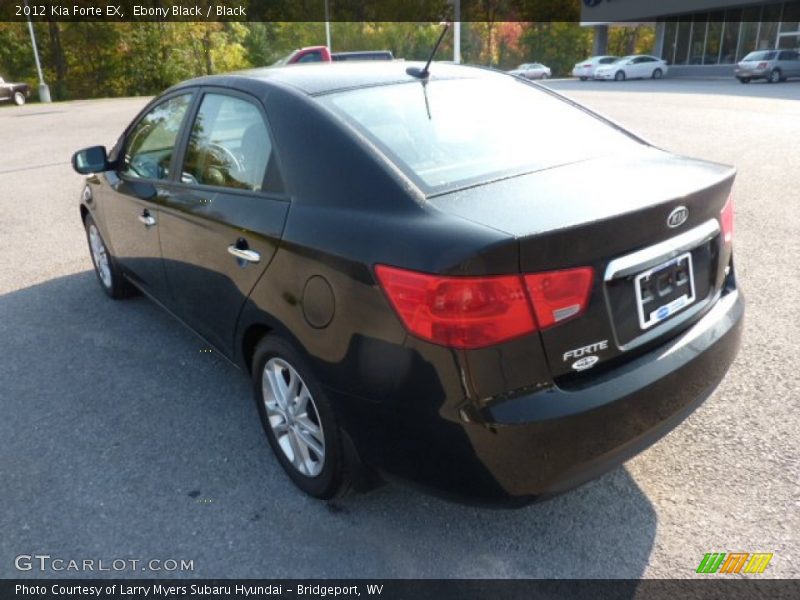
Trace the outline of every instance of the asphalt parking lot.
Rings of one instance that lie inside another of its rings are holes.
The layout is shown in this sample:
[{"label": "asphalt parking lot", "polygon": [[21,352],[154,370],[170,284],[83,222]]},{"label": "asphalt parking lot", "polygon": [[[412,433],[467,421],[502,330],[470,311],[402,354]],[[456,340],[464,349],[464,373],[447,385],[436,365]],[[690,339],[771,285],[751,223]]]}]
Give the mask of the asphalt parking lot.
[{"label": "asphalt parking lot", "polygon": [[[743,347],[727,378],[709,400],[680,427],[649,450],[593,483],[547,502],[508,512],[449,504],[396,484],[328,505],[303,496],[291,485],[270,453],[257,420],[247,378],[216,355],[201,352],[205,345],[145,298],[110,302],[95,282],[77,207],[81,178],[68,165],[73,150],[98,143],[110,145],[147,99],[118,99],[0,108],[0,577],[79,575],[75,573],[15,570],[16,555],[45,554],[64,559],[193,560],[193,571],[168,574],[202,577],[596,577],[691,577],[705,552],[772,552],[775,556],[763,577],[800,577],[800,377],[797,366],[800,335],[800,203],[800,83],[741,85],[734,81],[666,81],[591,82],[553,81],[549,85],[626,125],[663,148],[738,166],[735,245],[738,279],[748,302]],[[110,574],[136,576],[165,575],[136,569]]]}]

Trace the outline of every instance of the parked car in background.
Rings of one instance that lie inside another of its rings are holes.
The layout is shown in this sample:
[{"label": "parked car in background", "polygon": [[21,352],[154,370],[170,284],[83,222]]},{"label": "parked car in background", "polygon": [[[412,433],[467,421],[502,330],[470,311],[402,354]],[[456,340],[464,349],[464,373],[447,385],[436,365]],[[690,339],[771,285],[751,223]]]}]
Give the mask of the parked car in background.
[{"label": "parked car in background", "polygon": [[526,63],[510,71],[509,74],[522,77],[533,80],[548,79],[551,75],[551,69],[548,67],[540,63]]},{"label": "parked car in background", "polygon": [[420,77],[422,63],[388,62],[259,69],[186,81],[151,101],[124,131],[113,149],[96,146],[75,153],[72,166],[87,178],[78,206],[100,288],[113,299],[142,289],[250,375],[260,423],[281,467],[302,490],[318,498],[332,498],[374,469],[465,500],[519,504],[570,489],[624,462],[666,434],[698,407],[719,383],[738,351],[744,309],[733,262],[734,168],[665,152],[545,87],[487,69],[432,63],[429,77]]},{"label": "parked car in background", "polygon": [[298,49],[287,56],[277,61],[273,66],[282,66],[290,64],[322,62],[378,60],[393,60],[394,57],[391,51],[385,50],[341,52],[331,52],[327,46],[312,46]]},{"label": "parked car in background", "polygon": [[611,64],[620,58],[616,56],[604,55],[591,57],[575,65],[572,72],[572,76],[575,77],[580,78],[581,81],[585,81],[594,77],[595,71],[598,67]]},{"label": "parked car in background", "polygon": [[734,71],[735,77],[742,83],[748,83],[752,80],[763,79],[771,83],[781,82],[791,77],[800,77],[800,53],[793,50],[769,50],[767,51],[754,51],[745,56],[743,60],[738,63]]},{"label": "parked car in background", "polygon": [[30,90],[28,84],[22,83],[6,83],[2,77],[0,77],[0,102],[9,101],[13,101],[16,105],[21,106],[25,104],[30,95]]},{"label": "parked car in background", "polygon": [[627,79],[641,79],[645,78],[660,79],[667,73],[668,69],[667,62],[654,56],[646,55],[630,55],[618,59],[610,64],[599,66],[595,71],[594,79],[623,81]]}]

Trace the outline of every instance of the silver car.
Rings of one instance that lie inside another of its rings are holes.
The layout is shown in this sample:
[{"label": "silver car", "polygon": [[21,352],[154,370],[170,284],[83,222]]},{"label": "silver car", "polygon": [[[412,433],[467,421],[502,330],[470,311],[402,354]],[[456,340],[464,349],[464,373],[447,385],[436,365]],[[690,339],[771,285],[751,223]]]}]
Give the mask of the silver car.
[{"label": "silver car", "polygon": [[748,83],[752,80],[759,79],[764,79],[771,83],[783,82],[790,77],[800,77],[800,53],[793,50],[765,50],[752,52],[745,56],[743,60],[737,64],[734,72],[737,79],[742,83]]},{"label": "silver car", "polygon": [[548,79],[551,75],[551,69],[548,67],[540,63],[527,63],[521,65],[515,69],[509,71],[510,74],[523,77],[529,79]]}]

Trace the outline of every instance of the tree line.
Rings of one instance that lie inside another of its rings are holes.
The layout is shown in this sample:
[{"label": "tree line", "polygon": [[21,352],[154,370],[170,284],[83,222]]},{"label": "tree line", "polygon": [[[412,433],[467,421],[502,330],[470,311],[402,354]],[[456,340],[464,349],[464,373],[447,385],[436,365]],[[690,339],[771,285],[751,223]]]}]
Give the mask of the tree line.
[{"label": "tree line", "polygon": [[[159,21],[143,23],[73,22],[49,21],[34,24],[44,74],[54,100],[156,94],[173,84],[192,77],[270,65],[296,48],[325,43],[325,24],[320,22],[179,22]],[[552,68],[554,76],[569,75],[573,65],[591,54],[594,31],[573,22],[521,23],[489,21],[462,23],[461,62],[508,70],[524,62],[542,62]],[[386,49],[407,60],[422,60],[427,58],[441,30],[438,23],[378,22],[333,22],[331,26],[334,51]],[[8,80],[29,82],[36,90],[37,77],[27,23],[0,22],[0,76]],[[653,27],[640,26],[635,28],[613,27],[609,37],[610,52],[619,55],[652,50]],[[452,60],[453,36],[448,33],[437,56],[438,60]]]}]

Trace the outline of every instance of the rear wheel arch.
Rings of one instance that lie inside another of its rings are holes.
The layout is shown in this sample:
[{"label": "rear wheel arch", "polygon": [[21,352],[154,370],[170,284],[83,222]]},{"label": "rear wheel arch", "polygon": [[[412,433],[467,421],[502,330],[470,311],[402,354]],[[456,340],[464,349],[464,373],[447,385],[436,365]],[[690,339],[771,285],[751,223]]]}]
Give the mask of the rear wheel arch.
[{"label": "rear wheel arch", "polygon": [[263,323],[253,323],[247,327],[242,336],[240,345],[241,355],[248,372],[252,375],[253,365],[253,360],[255,356],[255,352],[258,345],[264,338],[274,332],[274,328]]},{"label": "rear wheel arch", "polygon": [[280,339],[295,349],[295,350],[309,366],[313,368],[315,362],[312,355],[291,330],[274,316],[261,310],[256,314],[251,314],[246,325],[242,327],[243,332],[239,338],[238,347],[241,359],[248,373],[252,375],[254,362],[259,345],[270,337]]}]

